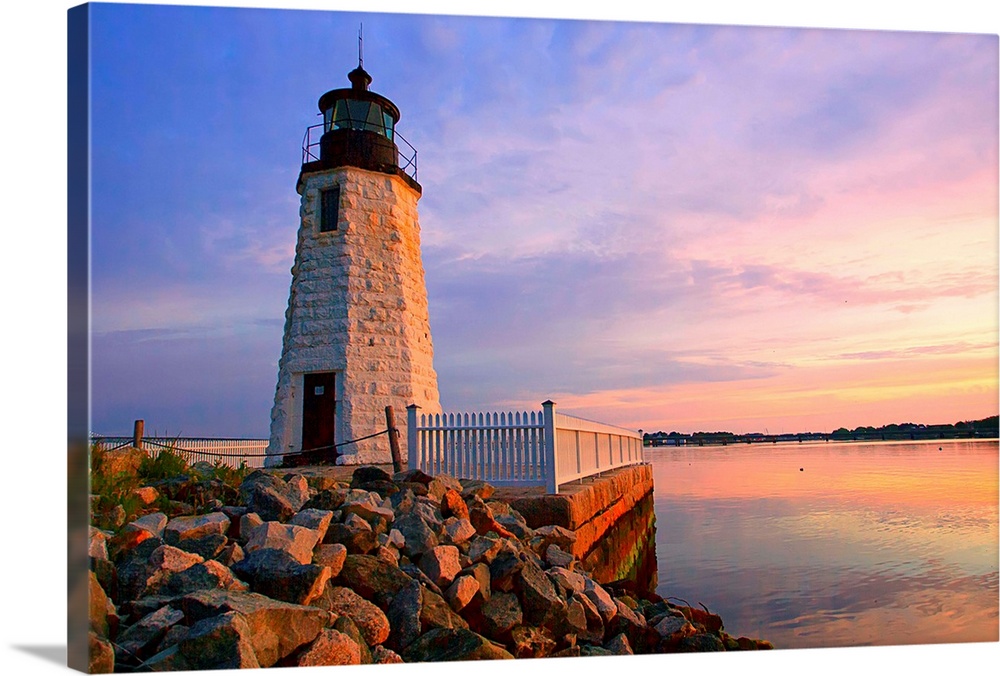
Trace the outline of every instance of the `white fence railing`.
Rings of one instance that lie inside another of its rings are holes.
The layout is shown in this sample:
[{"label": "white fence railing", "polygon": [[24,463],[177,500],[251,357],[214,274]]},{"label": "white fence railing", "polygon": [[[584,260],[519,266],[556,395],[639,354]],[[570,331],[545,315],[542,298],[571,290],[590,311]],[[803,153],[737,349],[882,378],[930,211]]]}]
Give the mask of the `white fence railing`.
[{"label": "white fence railing", "polygon": [[445,473],[459,478],[478,479],[500,486],[544,486],[549,494],[557,493],[559,484],[617,468],[644,462],[641,432],[557,413],[553,401],[542,403],[542,411],[525,412],[438,414],[418,414],[419,406],[408,406],[408,467],[432,474]]},{"label": "white fence railing", "polygon": [[[247,467],[260,468],[264,467],[265,455],[269,440],[263,439],[158,437],[143,437],[140,443],[141,449],[155,457],[161,450],[170,449],[178,453],[190,464],[200,461],[206,461],[213,464],[219,461],[237,469],[243,462]],[[110,437],[106,436],[93,436],[90,441],[99,448],[106,450],[133,443],[133,437],[125,436]]]}]

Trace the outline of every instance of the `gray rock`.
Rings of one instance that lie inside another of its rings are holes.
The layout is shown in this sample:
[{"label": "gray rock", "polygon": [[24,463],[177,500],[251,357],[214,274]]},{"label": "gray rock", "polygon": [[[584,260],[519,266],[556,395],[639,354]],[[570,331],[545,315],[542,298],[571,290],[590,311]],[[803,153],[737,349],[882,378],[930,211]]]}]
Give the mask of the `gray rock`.
[{"label": "gray rock", "polygon": [[168,521],[167,516],[161,512],[148,514],[138,518],[126,525],[126,529],[131,530],[140,530],[145,531],[158,538],[164,538],[164,531]]},{"label": "gray rock", "polygon": [[196,554],[206,559],[212,559],[219,555],[228,543],[228,539],[225,534],[217,533],[213,533],[204,536],[182,540],[177,543],[178,548],[188,552]]},{"label": "gray rock", "polygon": [[160,592],[169,596],[177,596],[189,594],[199,590],[216,589],[239,591],[249,591],[249,586],[235,577],[231,569],[216,561],[210,560],[192,566],[180,572],[171,575],[164,585],[160,588]]},{"label": "gray rock", "polygon": [[446,543],[457,545],[468,541],[476,535],[475,529],[467,518],[460,518],[445,523],[444,532],[444,539]]},{"label": "gray rock", "polygon": [[420,615],[422,607],[422,586],[414,579],[397,593],[388,607],[387,614],[391,627],[390,634],[386,642],[388,647],[397,652],[401,652],[420,636],[421,630]]},{"label": "gray rock", "polygon": [[246,620],[240,613],[230,611],[214,617],[204,619],[192,625],[186,635],[176,646],[191,670],[215,669],[257,668],[261,666],[254,649],[251,630]]},{"label": "gray rock", "polygon": [[146,616],[123,631],[116,641],[116,658],[119,663],[130,663],[135,664],[153,655],[159,643],[164,637],[170,628],[183,620],[184,616],[182,612],[168,606],[164,606],[157,611]]},{"label": "gray rock", "polygon": [[558,593],[552,580],[536,565],[530,563],[526,563],[521,569],[515,583],[524,613],[526,621],[530,624],[538,626],[551,626],[552,621],[566,612],[566,603]]},{"label": "gray rock", "polygon": [[322,542],[332,519],[333,512],[329,510],[310,509],[301,510],[293,516],[289,522],[290,524],[309,528],[317,532],[317,541]]},{"label": "gray rock", "polygon": [[480,609],[482,620],[483,633],[491,639],[502,642],[507,642],[510,638],[513,628],[523,623],[524,617],[520,604],[516,595],[508,592],[494,592],[489,600],[484,603]]},{"label": "gray rock", "polygon": [[405,542],[402,549],[402,553],[411,558],[415,558],[439,544],[438,539],[434,532],[417,513],[412,512],[395,519],[392,526],[403,535]]},{"label": "gray rock", "polygon": [[389,607],[389,603],[394,596],[413,579],[399,568],[370,555],[357,555],[347,554],[337,583],[352,589],[365,599],[373,602],[385,611]]},{"label": "gray rock", "polygon": [[622,633],[618,633],[603,645],[609,652],[615,655],[629,655],[634,654],[630,644],[626,635]]},{"label": "gray rock", "polygon": [[244,559],[234,565],[232,570],[243,580],[249,584],[252,591],[284,602],[307,605],[319,598],[332,575],[329,567],[312,564],[302,564],[286,551],[277,549],[259,549],[248,553]]},{"label": "gray rock", "polygon": [[570,569],[575,563],[575,557],[571,554],[564,551],[556,544],[549,544],[545,551],[545,561],[551,566],[555,566]]},{"label": "gray rock", "polygon": [[487,659],[514,659],[510,653],[481,636],[467,629],[450,629],[441,628],[431,630],[424,634],[402,654],[403,659],[408,662],[460,661]]},{"label": "gray rock", "polygon": [[491,564],[501,549],[503,543],[501,539],[495,536],[492,537],[488,536],[476,535],[471,538],[469,547],[468,556],[473,563],[485,562],[487,564]]}]

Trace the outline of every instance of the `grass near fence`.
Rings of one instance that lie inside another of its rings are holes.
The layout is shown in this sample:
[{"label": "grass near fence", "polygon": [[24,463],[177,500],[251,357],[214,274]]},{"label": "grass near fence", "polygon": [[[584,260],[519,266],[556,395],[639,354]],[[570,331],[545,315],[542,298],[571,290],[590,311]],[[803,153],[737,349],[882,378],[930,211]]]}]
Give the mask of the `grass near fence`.
[{"label": "grass near fence", "polygon": [[[237,490],[245,477],[253,470],[244,463],[235,468],[217,460],[214,464],[203,461],[190,465],[177,450],[165,448],[154,454],[145,454],[135,471],[113,471],[113,464],[105,461],[110,451],[102,449],[98,444],[91,444],[91,457],[90,493],[93,497],[91,503],[91,522],[93,526],[118,533],[124,525],[144,514],[161,511],[169,514],[172,510],[171,501],[162,490],[151,504],[145,504],[136,491],[142,487],[156,485],[185,475],[191,482],[209,482],[216,481]],[[210,506],[206,504],[191,504],[197,514],[210,511]]]}]

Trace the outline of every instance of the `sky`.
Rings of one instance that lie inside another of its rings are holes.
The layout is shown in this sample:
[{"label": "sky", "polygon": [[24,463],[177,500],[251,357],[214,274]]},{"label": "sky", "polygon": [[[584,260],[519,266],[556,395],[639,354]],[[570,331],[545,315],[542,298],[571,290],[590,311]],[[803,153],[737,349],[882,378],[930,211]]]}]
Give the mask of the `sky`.
[{"label": "sky", "polygon": [[564,412],[645,431],[820,431],[897,422],[950,423],[998,414],[998,42],[995,34],[759,27],[666,23],[97,4],[92,23],[92,430],[102,434],[127,433],[140,417],[150,433],[267,438],[298,220],[297,180],[303,131],[318,121],[316,101],[328,89],[349,86],[345,74],[357,65],[357,25],[364,23],[364,64],[376,90],[401,108],[398,131],[418,150],[422,249],[441,402],[446,411],[533,409],[549,398]]}]

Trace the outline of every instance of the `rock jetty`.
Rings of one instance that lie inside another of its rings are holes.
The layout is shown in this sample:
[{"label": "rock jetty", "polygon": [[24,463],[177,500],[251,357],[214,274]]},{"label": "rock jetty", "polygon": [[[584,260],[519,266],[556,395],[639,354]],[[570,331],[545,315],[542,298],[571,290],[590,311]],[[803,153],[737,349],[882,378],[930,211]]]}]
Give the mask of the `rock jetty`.
[{"label": "rock jetty", "polygon": [[[554,525],[530,529],[516,509],[493,499],[490,484],[408,471],[391,475],[376,467],[359,467],[350,483],[273,470],[252,472],[236,487],[202,478],[195,471],[138,488],[169,508],[145,513],[117,529],[90,528],[90,621],[91,671],[100,673],[491,659],[770,649],[768,642],[727,635],[720,617],[703,609],[675,605],[655,595],[628,591],[627,585],[597,585],[575,556],[569,554],[575,533]],[[185,495],[197,495],[198,509],[182,500]]]}]

